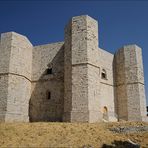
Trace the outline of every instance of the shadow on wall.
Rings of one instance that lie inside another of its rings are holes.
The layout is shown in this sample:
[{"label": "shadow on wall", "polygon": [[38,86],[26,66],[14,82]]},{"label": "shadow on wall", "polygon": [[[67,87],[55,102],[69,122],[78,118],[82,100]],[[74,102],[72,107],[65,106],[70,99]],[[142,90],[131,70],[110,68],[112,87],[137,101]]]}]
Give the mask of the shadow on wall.
[{"label": "shadow on wall", "polygon": [[30,122],[50,121],[62,121],[64,98],[64,46],[62,46],[50,63],[46,63],[47,65],[46,64],[47,69],[43,72],[39,79],[39,80],[32,82],[32,91],[31,98],[29,104],[29,118]]},{"label": "shadow on wall", "polygon": [[140,148],[140,145],[138,144],[133,144],[127,141],[116,141],[115,139],[114,143],[113,141],[111,145],[103,144],[102,148]]},{"label": "shadow on wall", "polygon": [[114,56],[112,65],[113,69],[113,78],[114,92],[114,101],[115,113],[117,116],[118,121],[119,120],[118,115],[118,107],[117,96],[117,92],[116,88],[117,90],[116,85],[116,63],[115,54]]}]

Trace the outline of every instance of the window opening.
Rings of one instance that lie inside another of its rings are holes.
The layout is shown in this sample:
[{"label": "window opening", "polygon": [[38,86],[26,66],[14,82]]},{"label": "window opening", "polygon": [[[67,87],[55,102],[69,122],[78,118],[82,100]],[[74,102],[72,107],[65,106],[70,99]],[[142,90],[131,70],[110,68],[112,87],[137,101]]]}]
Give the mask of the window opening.
[{"label": "window opening", "polygon": [[107,75],[105,70],[103,68],[101,75],[102,80],[103,79],[107,79]]},{"label": "window opening", "polygon": [[46,74],[52,74],[52,68],[48,68],[46,71]]},{"label": "window opening", "polygon": [[47,100],[50,100],[51,98],[51,92],[48,91],[47,94]]}]

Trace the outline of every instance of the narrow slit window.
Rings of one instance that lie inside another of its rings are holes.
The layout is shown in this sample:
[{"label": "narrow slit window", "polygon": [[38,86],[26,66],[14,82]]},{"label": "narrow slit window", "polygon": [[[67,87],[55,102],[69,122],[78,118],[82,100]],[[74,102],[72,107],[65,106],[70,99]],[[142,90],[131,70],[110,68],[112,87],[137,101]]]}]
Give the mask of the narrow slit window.
[{"label": "narrow slit window", "polygon": [[50,100],[51,98],[51,92],[47,92],[47,100]]},{"label": "narrow slit window", "polygon": [[102,80],[103,79],[107,79],[106,69],[105,71],[103,68],[101,75]]}]

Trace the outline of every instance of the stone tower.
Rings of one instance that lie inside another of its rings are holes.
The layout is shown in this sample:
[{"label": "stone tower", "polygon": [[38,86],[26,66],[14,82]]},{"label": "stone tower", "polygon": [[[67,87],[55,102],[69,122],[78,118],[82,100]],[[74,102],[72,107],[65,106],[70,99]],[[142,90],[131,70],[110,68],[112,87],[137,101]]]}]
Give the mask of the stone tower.
[{"label": "stone tower", "polygon": [[100,81],[99,72],[100,74],[99,68],[99,64],[98,37],[98,26],[97,21],[86,15],[84,16],[73,17],[72,19],[66,27],[65,30],[65,52],[64,50],[65,56],[64,54],[65,62],[64,60],[65,66],[64,64],[65,71],[64,75],[65,79],[64,80],[65,84],[64,107],[64,121],[75,122],[93,122],[97,121],[101,117],[99,110],[99,91]]},{"label": "stone tower", "polygon": [[119,120],[134,121],[145,121],[146,115],[146,102],[144,85],[144,81],[143,66],[141,48],[135,45],[129,45],[127,46],[122,47],[124,48],[119,49],[115,55],[115,59],[114,63],[115,73],[114,72],[115,78],[115,85],[117,104],[117,111]]},{"label": "stone tower", "polygon": [[0,54],[0,121],[6,121],[4,122],[11,121],[29,121],[28,114],[29,105],[29,101],[31,94],[31,74],[32,66],[31,68],[32,56],[32,46],[31,44],[26,37],[23,36],[13,32],[9,32],[1,35]]}]

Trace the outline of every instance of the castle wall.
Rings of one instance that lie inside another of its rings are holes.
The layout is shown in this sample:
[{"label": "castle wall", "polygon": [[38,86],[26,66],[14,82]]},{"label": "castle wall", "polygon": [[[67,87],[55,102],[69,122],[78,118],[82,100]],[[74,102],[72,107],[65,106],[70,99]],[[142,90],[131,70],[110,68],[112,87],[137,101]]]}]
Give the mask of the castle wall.
[{"label": "castle wall", "polygon": [[89,115],[89,122],[93,122],[102,121],[102,113],[100,109],[101,107],[100,91],[100,68],[90,65],[88,65],[88,99]]},{"label": "castle wall", "polygon": [[3,39],[1,34],[0,50],[0,64],[1,62],[0,67],[0,121],[5,121],[5,117],[7,110],[7,102],[8,86],[8,74],[7,74],[9,70],[9,64],[10,50],[8,50],[6,49],[11,47],[10,46],[6,41],[6,38],[3,37]]},{"label": "castle wall", "polygon": [[89,121],[88,100],[88,68],[87,63],[88,59],[87,54],[87,23],[86,19],[87,16],[80,16],[72,18],[72,19],[66,27],[65,30],[65,40],[64,61],[64,115],[63,119],[64,121],[75,122],[83,122],[81,121],[87,122]]},{"label": "castle wall", "polygon": [[6,75],[0,74],[0,121],[4,122],[5,121],[5,117],[7,110],[7,101],[8,87],[8,75]]},{"label": "castle wall", "polygon": [[64,54],[64,113],[63,120],[66,121],[70,122],[74,122],[79,121],[77,122],[83,121],[88,122],[89,118],[88,107],[88,99],[87,101],[88,95],[88,84],[87,79],[88,81],[87,70],[87,66],[84,61],[88,60],[87,59],[87,47],[85,38],[87,34],[85,17],[76,17],[71,19],[69,23],[65,28],[65,40],[64,47],[65,45]]},{"label": "castle wall", "polygon": [[6,122],[15,121],[38,121],[55,121],[78,122],[96,122],[104,120],[113,121],[121,120],[134,121],[146,121],[146,102],[144,84],[143,66],[141,49],[135,45],[131,45],[125,46],[117,51],[115,55],[112,54],[102,49],[98,48],[98,22],[92,18],[86,15],[78,16],[72,18],[65,28],[65,37],[64,42],[60,42],[33,47],[29,40],[24,36],[13,32],[3,33],[0,40],[0,121]]},{"label": "castle wall", "polygon": [[8,97],[7,104],[7,112],[5,120],[8,121],[23,121],[28,122],[29,120],[29,114],[28,116],[29,108],[29,102],[31,94],[31,85],[30,81],[29,81],[25,78],[20,76],[16,76],[11,74],[9,74],[8,88],[8,92],[7,99]]},{"label": "castle wall", "polygon": [[[62,119],[63,109],[63,105],[64,93],[63,95],[64,90],[63,85],[64,87],[63,81],[63,77],[64,73],[63,69],[64,69],[63,65],[64,55],[64,51],[63,42],[59,42],[59,43],[50,44],[38,46],[33,47],[33,55],[32,68],[33,66],[32,73],[32,93],[30,101],[30,110],[29,108],[30,121],[61,121]],[[52,68],[52,72],[51,74],[47,74],[47,70],[48,68]],[[48,95],[49,91],[51,95],[51,97],[49,100]]]},{"label": "castle wall", "polygon": [[6,33],[2,34],[1,39],[1,53],[2,59],[3,61],[3,58],[6,63],[1,65],[1,67],[0,71],[2,76],[6,77],[4,84],[7,84],[8,87],[3,88],[4,92],[7,92],[7,96],[5,93],[0,94],[2,98],[6,104],[5,113],[5,117],[4,121],[28,121],[28,115],[29,101],[31,94],[31,74],[32,66],[31,68],[32,56],[32,46],[31,44],[26,37],[23,36],[13,32],[8,32],[10,33]]},{"label": "castle wall", "polygon": [[71,34],[72,33],[71,26],[72,25],[71,20],[65,27],[65,32],[64,41],[65,39],[64,46],[64,106],[63,121],[71,121],[71,117],[72,101],[72,68],[71,63],[72,61],[71,46],[72,45],[71,42],[72,41]]},{"label": "castle wall", "polygon": [[100,52],[98,48],[99,41],[98,32],[98,22],[92,18],[88,16],[87,17],[87,39],[86,37],[87,42],[87,46],[88,68],[88,100],[89,118],[89,122],[96,122],[102,120],[102,113],[100,112],[100,108],[101,106],[99,98],[100,98],[100,61],[99,63],[100,57]]},{"label": "castle wall", "polygon": [[106,72],[106,79],[101,78],[100,81],[100,105],[101,103],[100,109],[102,113],[104,109],[104,107],[107,107],[108,115],[109,116],[108,120],[111,121],[116,121],[117,119],[116,110],[115,112],[115,107],[114,90],[114,86],[113,69],[113,61],[114,55],[104,50],[100,49],[99,48],[100,54],[100,77],[102,77],[101,74],[103,72],[103,68]]}]

